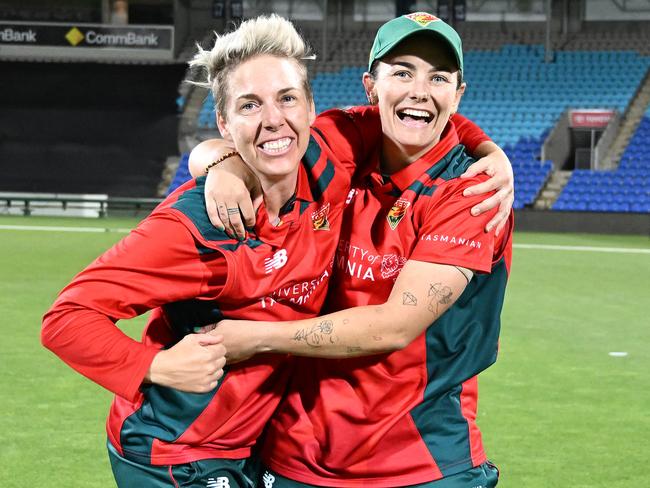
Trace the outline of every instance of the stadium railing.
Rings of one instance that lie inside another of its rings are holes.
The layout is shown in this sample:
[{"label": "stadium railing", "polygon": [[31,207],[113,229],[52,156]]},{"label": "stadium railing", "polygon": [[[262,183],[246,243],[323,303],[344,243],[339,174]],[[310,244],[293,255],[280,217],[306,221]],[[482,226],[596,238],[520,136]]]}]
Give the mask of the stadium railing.
[{"label": "stadium railing", "polygon": [[[81,211],[81,215],[86,216],[106,217],[109,210],[133,211],[134,215],[142,211],[151,211],[163,200],[158,198],[146,198],[112,197],[105,195],[58,195],[15,193],[0,193],[0,201],[4,206],[4,213],[12,213],[11,209],[17,209],[25,216],[29,216],[37,210],[44,210],[49,214],[66,215],[67,210],[76,210]],[[2,207],[0,207],[0,213],[2,213]]]}]

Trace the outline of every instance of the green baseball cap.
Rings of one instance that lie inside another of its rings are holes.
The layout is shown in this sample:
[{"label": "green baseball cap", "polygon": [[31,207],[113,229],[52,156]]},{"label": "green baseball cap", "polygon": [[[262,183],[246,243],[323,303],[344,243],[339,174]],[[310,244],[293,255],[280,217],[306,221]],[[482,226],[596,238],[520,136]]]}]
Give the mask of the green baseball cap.
[{"label": "green baseball cap", "polygon": [[370,71],[374,61],[383,57],[400,42],[409,36],[421,32],[430,32],[445,40],[452,49],[461,72],[463,71],[463,62],[462,43],[459,35],[452,27],[432,14],[424,12],[417,12],[398,17],[387,22],[380,27],[377,33],[370,52],[368,70]]}]

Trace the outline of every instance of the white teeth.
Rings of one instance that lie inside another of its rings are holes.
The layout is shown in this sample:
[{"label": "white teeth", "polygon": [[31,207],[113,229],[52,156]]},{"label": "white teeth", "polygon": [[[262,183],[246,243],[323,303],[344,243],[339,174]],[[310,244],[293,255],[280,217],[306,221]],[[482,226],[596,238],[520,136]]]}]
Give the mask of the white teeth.
[{"label": "white teeth", "polygon": [[405,109],[401,111],[403,114],[417,117],[421,117],[426,118],[431,117],[430,113],[425,111],[413,109]]},{"label": "white teeth", "polygon": [[269,141],[265,142],[262,146],[263,149],[270,152],[280,152],[286,149],[291,143],[291,139],[287,137],[288,138],[277,139],[279,140]]}]

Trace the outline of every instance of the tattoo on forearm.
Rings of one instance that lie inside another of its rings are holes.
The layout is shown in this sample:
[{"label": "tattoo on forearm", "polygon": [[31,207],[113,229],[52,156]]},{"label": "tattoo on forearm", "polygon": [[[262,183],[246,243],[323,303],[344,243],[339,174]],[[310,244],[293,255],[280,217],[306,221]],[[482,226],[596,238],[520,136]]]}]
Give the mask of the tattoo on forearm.
[{"label": "tattoo on forearm", "polygon": [[441,283],[430,284],[428,296],[432,297],[428,305],[428,310],[435,314],[437,317],[441,305],[448,305],[452,300],[453,293],[450,287]]},{"label": "tattoo on forearm", "polygon": [[315,348],[321,347],[326,344],[334,344],[338,342],[338,337],[334,333],[334,323],[330,320],[324,320],[309,328],[297,330],[292,338],[294,341],[303,342],[309,346]]},{"label": "tattoo on forearm", "polygon": [[362,348],[358,346],[348,346],[347,348],[347,352],[349,353],[353,353],[362,351]]},{"label": "tattoo on forearm", "polygon": [[417,298],[411,293],[407,291],[403,293],[403,305],[408,306],[416,306],[417,304]]}]

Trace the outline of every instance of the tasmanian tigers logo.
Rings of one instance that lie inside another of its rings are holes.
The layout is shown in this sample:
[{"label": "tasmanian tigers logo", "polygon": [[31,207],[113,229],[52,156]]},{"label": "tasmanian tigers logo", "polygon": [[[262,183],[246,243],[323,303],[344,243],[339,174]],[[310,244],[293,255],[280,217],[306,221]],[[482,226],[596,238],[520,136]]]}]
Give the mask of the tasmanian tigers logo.
[{"label": "tasmanian tigers logo", "polygon": [[311,214],[313,225],[314,230],[329,230],[330,228],[328,218],[328,214],[331,204],[327,203]]},{"label": "tasmanian tigers logo", "polygon": [[424,12],[417,12],[410,14],[404,16],[424,27],[430,23],[436,21],[440,21],[440,19],[428,13]]},{"label": "tasmanian tigers logo", "polygon": [[388,213],[387,218],[388,223],[391,229],[394,231],[401,221],[410,205],[410,201],[399,199],[394,204]]}]

